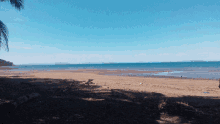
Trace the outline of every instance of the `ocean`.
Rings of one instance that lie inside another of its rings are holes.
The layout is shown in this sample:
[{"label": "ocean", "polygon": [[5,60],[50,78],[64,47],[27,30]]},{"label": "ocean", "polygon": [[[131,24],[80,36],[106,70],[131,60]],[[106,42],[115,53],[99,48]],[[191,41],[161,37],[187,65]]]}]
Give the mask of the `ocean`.
[{"label": "ocean", "polygon": [[167,72],[153,73],[131,73],[111,74],[112,75],[119,75],[140,76],[147,76],[172,77],[193,78],[214,79],[219,79],[220,77],[220,62],[160,62],[156,63],[125,63],[95,64],[69,64],[49,65],[19,65],[9,67],[12,68],[10,71],[21,71],[42,70],[47,70],[45,71],[54,70],[68,70],[89,69],[97,69],[116,70],[127,70],[148,71],[165,71]]}]

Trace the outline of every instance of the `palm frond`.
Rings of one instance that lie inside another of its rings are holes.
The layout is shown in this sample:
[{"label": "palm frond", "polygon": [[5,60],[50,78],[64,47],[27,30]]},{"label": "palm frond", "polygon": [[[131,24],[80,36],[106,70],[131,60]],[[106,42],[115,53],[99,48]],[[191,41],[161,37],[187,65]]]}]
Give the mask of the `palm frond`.
[{"label": "palm frond", "polygon": [[[5,45],[6,45],[7,52],[8,50],[9,52],[8,45],[8,35],[9,33],[7,28],[5,24],[0,20],[0,48],[3,41],[3,39],[4,37],[4,39],[6,43]],[[3,36],[3,38],[1,37]]]},{"label": "palm frond", "polygon": [[[8,44],[8,33],[9,35],[8,30],[5,24],[0,20],[0,47],[1,49],[1,44],[3,44],[3,39],[4,37],[5,43],[6,41],[5,47],[6,45],[6,50],[9,51]],[[16,9],[21,10],[19,9],[24,8],[23,1],[24,0],[0,0],[0,2],[10,1],[10,4],[16,8]],[[2,37],[3,35],[3,38]]]},{"label": "palm frond", "polygon": [[24,0],[10,0],[11,5],[15,7],[16,9],[21,10],[19,9],[24,8],[23,1]]},{"label": "palm frond", "polygon": [[[16,9],[21,10],[19,9],[24,8],[23,2],[24,4],[23,0],[10,0],[11,5],[15,7]],[[1,2],[10,1],[8,0],[0,0]]]}]

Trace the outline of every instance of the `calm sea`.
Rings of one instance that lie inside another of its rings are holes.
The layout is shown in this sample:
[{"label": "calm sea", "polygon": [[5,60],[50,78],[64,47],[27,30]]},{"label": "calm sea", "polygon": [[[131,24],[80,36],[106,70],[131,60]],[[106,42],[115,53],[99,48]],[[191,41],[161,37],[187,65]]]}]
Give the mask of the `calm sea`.
[{"label": "calm sea", "polygon": [[89,69],[97,69],[118,70],[129,70],[150,71],[170,71],[168,72],[163,72],[155,74],[156,73],[134,73],[136,74],[128,73],[123,73],[119,75],[128,75],[133,76],[131,75],[140,76],[160,76],[175,77],[192,78],[198,78],[215,79],[219,79],[220,77],[220,62],[162,62],[160,63],[121,63],[101,64],[75,64],[55,65],[21,65],[13,66],[11,71],[33,70],[68,70]]}]

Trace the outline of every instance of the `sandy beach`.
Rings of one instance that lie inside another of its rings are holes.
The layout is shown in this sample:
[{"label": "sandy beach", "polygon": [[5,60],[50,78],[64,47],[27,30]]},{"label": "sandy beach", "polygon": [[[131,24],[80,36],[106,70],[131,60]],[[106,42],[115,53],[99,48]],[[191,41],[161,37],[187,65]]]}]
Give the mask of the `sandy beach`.
[{"label": "sandy beach", "polygon": [[[102,103],[93,103],[96,104],[100,104],[106,107],[106,104],[114,104],[114,106],[118,106],[122,105],[132,107],[128,109],[134,109],[133,112],[137,112],[136,108],[143,107],[148,107],[147,111],[155,114],[156,118],[149,117],[148,120],[158,124],[163,123],[196,123],[209,122],[209,118],[213,118],[213,122],[220,122],[217,117],[220,109],[219,106],[220,102],[219,98],[220,94],[219,86],[219,82],[215,80],[202,80],[188,79],[166,78],[140,77],[122,76],[104,75],[106,74],[121,73],[121,71],[114,70],[112,71],[107,70],[85,69],[79,70],[68,70],[34,71],[15,71],[13,72],[1,70],[0,74],[1,77],[1,87],[7,87],[10,83],[5,82],[27,82],[20,85],[27,85],[25,89],[27,93],[36,91],[43,96],[47,93],[47,101],[51,98],[50,102],[57,98],[64,100],[64,98],[69,99],[77,99],[89,101],[106,101]],[[16,95],[19,91],[14,90],[12,91],[17,93],[11,93],[6,99],[14,99],[20,96]],[[110,94],[110,101],[114,100],[124,102],[119,105],[114,102],[107,102]],[[109,113],[106,109],[96,108],[94,112],[100,109],[104,113]],[[39,83],[43,87],[48,87],[45,89],[38,90],[35,88],[39,88]],[[125,109],[114,107],[112,109],[117,109],[124,113]],[[54,95],[57,94],[62,94],[68,90],[67,95]],[[95,117],[92,115],[87,115],[83,114],[89,118]],[[6,88],[2,88],[1,90],[7,92]],[[16,109],[15,113],[19,113],[21,111]],[[123,117],[129,120],[129,112],[127,117]],[[87,81],[92,79],[89,85]],[[36,101],[38,101],[44,99],[42,97]],[[56,89],[63,89],[61,93],[61,90],[57,91]],[[141,118],[141,122],[146,119]],[[133,103],[136,105],[127,105]],[[130,72],[135,73],[132,69]],[[129,69],[125,71],[129,73]],[[11,89],[12,85],[7,89]],[[35,101],[35,104],[40,104],[37,102]],[[98,114],[101,118],[102,114]],[[7,79],[9,81],[2,81]],[[1,99],[6,98],[2,96]],[[193,112],[195,114],[188,114]],[[205,118],[202,120],[198,118]],[[18,84],[14,87],[17,88]],[[84,105],[87,106],[88,102]],[[66,89],[68,86],[70,89]],[[68,112],[69,108],[66,108]],[[177,110],[177,113],[173,112]],[[143,114],[145,113],[139,112]],[[72,95],[77,94],[79,95]]]},{"label": "sandy beach", "polygon": [[214,97],[218,98],[220,96],[219,83],[219,82],[215,80],[201,79],[198,80],[194,79],[189,79],[167,78],[163,78],[141,77],[124,76],[104,75],[107,74],[118,74],[123,72],[132,73],[139,72],[137,73],[142,73],[146,72],[151,73],[152,71],[151,72],[147,71],[138,71],[130,70],[122,71],[117,70],[111,71],[107,70],[85,69],[82,69],[78,70],[66,70],[44,71],[28,71],[10,72],[0,73],[4,75],[1,76],[5,76],[16,75],[24,76],[24,78],[31,77],[39,78],[60,79],[66,79],[82,81],[86,81],[89,79],[93,79],[93,84],[102,86],[98,89],[114,89],[133,90],[143,92],[154,92],[161,93],[169,97],[192,96],[207,96]]}]

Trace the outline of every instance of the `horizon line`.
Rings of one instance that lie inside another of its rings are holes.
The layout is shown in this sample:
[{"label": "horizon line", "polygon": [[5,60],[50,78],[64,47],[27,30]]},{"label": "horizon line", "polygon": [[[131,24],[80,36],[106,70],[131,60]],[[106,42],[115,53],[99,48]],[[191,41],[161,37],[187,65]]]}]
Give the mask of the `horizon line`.
[{"label": "horizon line", "polygon": [[48,63],[37,63],[23,64],[14,64],[15,66],[18,65],[71,65],[86,64],[128,64],[143,63],[171,63],[186,62],[220,62],[220,61],[210,61],[196,60],[191,60],[189,61],[171,61],[163,62],[165,61],[161,62],[96,62],[82,63],[72,63],[62,62]]}]

